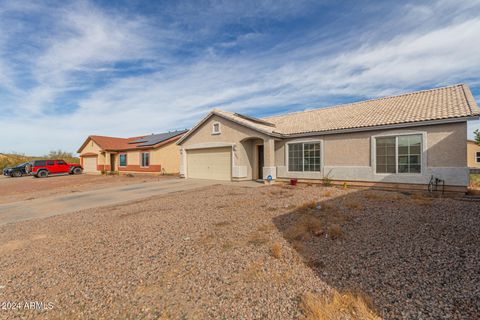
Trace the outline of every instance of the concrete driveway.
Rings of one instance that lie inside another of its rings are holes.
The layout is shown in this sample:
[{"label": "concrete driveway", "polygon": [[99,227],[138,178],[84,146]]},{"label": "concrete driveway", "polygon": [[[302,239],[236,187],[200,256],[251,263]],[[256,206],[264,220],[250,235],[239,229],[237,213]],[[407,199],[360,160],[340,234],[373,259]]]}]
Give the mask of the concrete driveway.
[{"label": "concrete driveway", "polygon": [[21,221],[52,216],[97,207],[115,205],[153,196],[194,189],[218,184],[243,186],[250,187],[257,187],[262,185],[253,181],[239,182],[228,182],[207,180],[185,179],[173,179],[160,181],[119,186],[91,191],[72,193],[52,196],[30,200],[9,203],[0,205],[0,225]]}]

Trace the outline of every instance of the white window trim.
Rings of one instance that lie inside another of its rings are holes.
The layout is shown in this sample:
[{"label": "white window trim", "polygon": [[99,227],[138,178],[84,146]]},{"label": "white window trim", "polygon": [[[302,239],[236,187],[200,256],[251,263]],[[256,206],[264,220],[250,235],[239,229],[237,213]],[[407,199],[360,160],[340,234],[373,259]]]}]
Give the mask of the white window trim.
[{"label": "white window trim", "polygon": [[[287,172],[292,173],[323,173],[324,169],[324,145],[323,140],[315,139],[304,139],[300,140],[292,140],[288,141],[285,145],[285,163]],[[303,143],[301,144],[310,143],[319,143],[320,145],[320,171],[290,171],[289,168],[289,145],[292,144],[297,144],[299,143]]]},{"label": "white window trim", "polygon": [[[372,169],[375,175],[382,176],[391,176],[395,175],[406,176],[417,176],[424,175],[426,171],[427,165],[427,133],[423,131],[411,131],[409,132],[395,132],[375,135],[371,137],[371,157]],[[421,171],[418,173],[398,173],[398,137],[403,136],[409,136],[412,135],[421,135]],[[396,173],[377,173],[376,168],[376,138],[391,137],[393,136],[396,137],[395,144]]]},{"label": "white window trim", "polygon": [[[127,153],[120,153],[118,157],[119,167],[124,168],[128,166],[128,157]],[[125,166],[122,166],[121,163],[121,156],[124,155],[125,155],[125,164],[126,162]]]},{"label": "white window trim", "polygon": [[[221,126],[220,122],[213,122],[212,125],[212,133],[210,134],[214,135],[217,135],[221,134]],[[215,131],[215,126],[218,125],[218,131]]]},{"label": "white window trim", "polygon": [[[140,155],[140,167],[143,168],[149,168],[150,166],[150,160],[151,162],[150,156],[150,152],[141,152]],[[143,166],[143,154],[145,154],[145,153],[149,154],[149,165],[147,166]]]}]

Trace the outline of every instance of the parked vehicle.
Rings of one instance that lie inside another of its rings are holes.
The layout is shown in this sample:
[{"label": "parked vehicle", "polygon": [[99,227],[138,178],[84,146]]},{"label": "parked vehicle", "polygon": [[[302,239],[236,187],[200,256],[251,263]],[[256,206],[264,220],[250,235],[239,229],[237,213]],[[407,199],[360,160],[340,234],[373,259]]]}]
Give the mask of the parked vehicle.
[{"label": "parked vehicle", "polygon": [[33,160],[32,165],[31,174],[38,178],[42,178],[47,177],[52,174],[52,175],[59,174],[82,174],[83,168],[78,164],[68,164],[63,160]]},{"label": "parked vehicle", "polygon": [[32,165],[30,162],[26,162],[21,164],[14,167],[10,167],[6,168],[3,169],[3,175],[13,177],[21,177],[30,173]]}]

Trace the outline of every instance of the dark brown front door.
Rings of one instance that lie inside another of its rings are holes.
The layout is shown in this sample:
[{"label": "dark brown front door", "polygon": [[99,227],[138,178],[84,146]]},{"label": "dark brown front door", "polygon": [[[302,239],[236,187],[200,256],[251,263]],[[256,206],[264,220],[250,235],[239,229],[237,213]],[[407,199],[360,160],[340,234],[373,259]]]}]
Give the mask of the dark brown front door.
[{"label": "dark brown front door", "polygon": [[115,154],[111,154],[110,157],[111,169],[112,173],[114,171],[116,171],[115,164]]},{"label": "dark brown front door", "polygon": [[263,179],[263,175],[264,159],[264,147],[263,145],[259,145],[258,148],[258,179]]}]

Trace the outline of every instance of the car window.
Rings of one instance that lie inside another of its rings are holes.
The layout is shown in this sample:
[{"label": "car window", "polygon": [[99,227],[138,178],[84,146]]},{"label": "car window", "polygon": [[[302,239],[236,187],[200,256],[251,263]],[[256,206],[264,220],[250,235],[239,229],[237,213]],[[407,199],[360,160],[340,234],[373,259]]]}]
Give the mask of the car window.
[{"label": "car window", "polygon": [[62,160],[58,160],[57,163],[57,165],[65,165],[66,164],[65,161]]},{"label": "car window", "polygon": [[44,160],[36,160],[38,161],[34,161],[34,166],[44,166],[46,165],[46,161]]},{"label": "car window", "polygon": [[53,166],[54,165],[54,161],[52,160],[48,160],[47,163],[48,166]]}]

